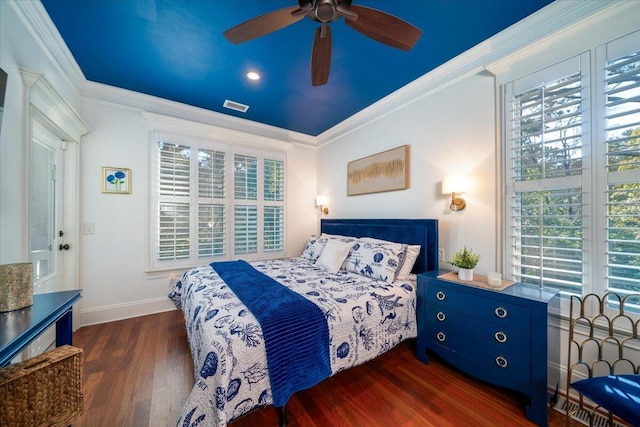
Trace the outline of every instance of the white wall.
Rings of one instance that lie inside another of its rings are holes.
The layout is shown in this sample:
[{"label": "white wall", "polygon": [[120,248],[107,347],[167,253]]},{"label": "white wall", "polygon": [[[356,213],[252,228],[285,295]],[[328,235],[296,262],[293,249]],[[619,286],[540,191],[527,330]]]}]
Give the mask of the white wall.
[{"label": "white wall", "polygon": [[23,227],[28,226],[23,210],[24,185],[28,184],[24,181],[23,154],[23,117],[24,109],[23,88],[19,69],[26,69],[46,75],[47,79],[72,107],[77,105],[77,92],[73,86],[53,63],[29,30],[22,23],[11,4],[5,1],[0,1],[0,66],[8,75],[3,118],[0,133],[0,264],[29,261],[23,258],[23,245],[21,233]]},{"label": "white wall", "polygon": [[[318,192],[330,198],[330,217],[341,218],[435,218],[439,220],[440,232],[440,247],[445,250],[445,259],[465,245],[482,255],[476,271],[480,273],[496,270],[496,260],[495,127],[494,79],[488,73],[478,73],[409,104],[319,148],[318,153]],[[408,190],[347,197],[347,162],[405,144],[410,146],[410,181]],[[464,211],[454,212],[449,209],[450,195],[441,195],[441,181],[443,176],[452,173],[464,173],[472,176],[476,184],[475,189],[462,195],[468,203]]]},{"label": "white wall", "polygon": [[[86,223],[95,225],[95,234],[81,234],[80,285],[83,289],[83,304],[80,310],[81,321],[83,325],[142,315],[175,308],[167,297],[170,287],[169,275],[180,275],[182,271],[147,272],[148,265],[150,209],[150,131],[154,129],[203,138],[243,138],[241,133],[213,126],[162,116],[144,117],[141,110],[83,96],[80,112],[93,131],[82,139],[80,187],[81,213],[81,231]],[[253,136],[244,137],[286,150],[288,160],[286,173],[287,199],[287,251],[289,256],[301,254],[307,237],[317,230],[318,218],[314,203],[316,191],[316,148]],[[123,167],[131,170],[131,195],[101,193],[101,166]]]}]

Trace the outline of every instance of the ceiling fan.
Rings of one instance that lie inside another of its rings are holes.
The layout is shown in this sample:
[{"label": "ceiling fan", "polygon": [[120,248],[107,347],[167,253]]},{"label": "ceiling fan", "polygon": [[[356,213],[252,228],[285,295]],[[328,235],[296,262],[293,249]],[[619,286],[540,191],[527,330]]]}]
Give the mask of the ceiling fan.
[{"label": "ceiling fan", "polygon": [[347,25],[366,36],[384,44],[403,50],[410,50],[421,36],[422,31],[408,22],[389,14],[369,7],[353,5],[351,0],[298,0],[298,6],[281,9],[259,16],[239,24],[222,33],[228,40],[235,44],[245,42],[281,29],[301,20],[306,16],[313,20],[321,23],[320,27],[316,29],[313,43],[311,59],[311,78],[313,86],[325,85],[328,81],[331,64],[332,43],[331,38],[331,29],[327,24],[344,16]]}]

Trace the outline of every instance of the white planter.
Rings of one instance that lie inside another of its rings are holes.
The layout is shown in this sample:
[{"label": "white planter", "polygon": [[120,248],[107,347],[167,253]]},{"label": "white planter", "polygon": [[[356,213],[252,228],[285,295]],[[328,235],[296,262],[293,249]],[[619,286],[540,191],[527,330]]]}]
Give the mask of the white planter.
[{"label": "white planter", "polygon": [[473,269],[469,269],[459,268],[458,273],[458,277],[460,280],[467,281],[472,281],[473,279]]}]

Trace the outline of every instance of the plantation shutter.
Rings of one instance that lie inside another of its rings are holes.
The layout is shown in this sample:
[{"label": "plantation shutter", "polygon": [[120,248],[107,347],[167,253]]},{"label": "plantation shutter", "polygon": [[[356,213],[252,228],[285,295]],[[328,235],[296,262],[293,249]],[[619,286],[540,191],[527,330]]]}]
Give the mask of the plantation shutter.
[{"label": "plantation shutter", "polygon": [[[578,61],[568,61],[552,69],[540,72],[538,76],[529,76],[521,82],[515,81],[507,85],[509,148],[507,168],[508,195],[507,200],[510,211],[510,227],[508,231],[510,250],[509,265],[513,279],[521,282],[564,289],[579,293],[583,282],[583,185],[581,177],[583,168],[583,116],[582,102],[585,91]],[[544,83],[531,86],[529,82],[537,80]]]},{"label": "plantation shutter", "polygon": [[[640,52],[636,51],[611,59],[607,58],[604,72],[605,82],[605,117],[607,186],[606,227],[606,252],[608,289],[623,294],[630,292],[640,292]],[[616,49],[609,48],[609,54],[617,55]]]},{"label": "plantation shutter", "polygon": [[198,257],[203,258],[220,257],[226,255],[226,222],[225,195],[226,153],[221,151],[200,149],[198,157],[198,193],[199,198],[198,205]]},{"label": "plantation shutter", "polygon": [[[236,154],[234,156],[234,198],[235,202],[234,209],[234,254],[238,255],[256,253],[258,249],[258,208],[257,204],[258,186],[258,157]],[[243,204],[238,202],[243,200]]]},{"label": "plantation shutter", "polygon": [[154,131],[152,145],[153,154],[152,210],[154,217],[150,229],[150,269],[157,270],[186,268],[214,261],[241,258],[249,261],[283,256],[285,251],[285,219],[286,215],[285,194],[285,154],[230,146],[213,141],[194,139]]},{"label": "plantation shutter", "polygon": [[159,142],[158,146],[159,152],[159,186],[158,190],[159,196],[159,216],[157,258],[161,261],[189,259],[190,255],[190,164],[191,150],[190,146]]},{"label": "plantation shutter", "polygon": [[264,204],[263,227],[263,250],[266,252],[277,252],[284,250],[284,208],[283,204],[284,198],[284,162],[280,160],[268,159],[264,159],[263,196]]},{"label": "plantation shutter", "polygon": [[257,208],[255,205],[234,205],[234,254],[238,255],[256,253],[258,248],[257,237],[258,239]]}]

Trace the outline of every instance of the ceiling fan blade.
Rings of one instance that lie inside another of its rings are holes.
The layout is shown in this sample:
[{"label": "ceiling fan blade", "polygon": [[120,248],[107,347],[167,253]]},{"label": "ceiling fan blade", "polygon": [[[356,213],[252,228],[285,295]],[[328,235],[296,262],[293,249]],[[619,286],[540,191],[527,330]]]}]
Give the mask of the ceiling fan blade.
[{"label": "ceiling fan blade", "polygon": [[317,28],[315,33],[312,51],[311,64],[311,78],[313,86],[318,86],[326,84],[328,81],[331,65],[332,50],[331,29],[329,26],[324,25],[321,27]]},{"label": "ceiling fan blade", "polygon": [[405,21],[397,17],[381,11],[367,7],[352,5],[349,10],[358,14],[357,20],[345,20],[346,24],[362,34],[371,38],[377,41],[402,50],[410,50],[415,44],[420,37],[422,33],[420,29]]},{"label": "ceiling fan blade", "polygon": [[274,11],[254,18],[239,24],[225,31],[223,34],[228,40],[235,44],[239,44],[281,29],[298,21],[304,18],[305,15],[292,15],[292,12],[299,10],[299,7],[295,6]]}]

